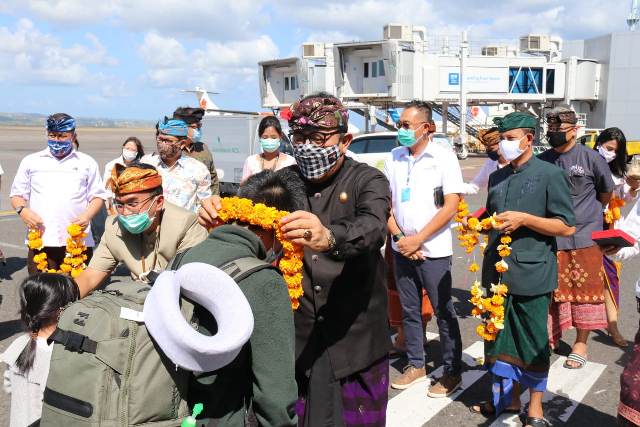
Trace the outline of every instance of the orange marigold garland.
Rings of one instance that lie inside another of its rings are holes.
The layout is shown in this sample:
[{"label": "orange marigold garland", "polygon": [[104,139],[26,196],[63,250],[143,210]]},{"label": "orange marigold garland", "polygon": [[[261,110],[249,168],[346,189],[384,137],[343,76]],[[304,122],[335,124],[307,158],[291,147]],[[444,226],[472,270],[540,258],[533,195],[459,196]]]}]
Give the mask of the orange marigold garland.
[{"label": "orange marigold garland", "polygon": [[250,199],[235,197],[221,198],[222,207],[218,212],[218,216],[223,222],[237,221],[260,227],[266,230],[274,230],[277,238],[283,248],[283,258],[278,262],[278,267],[287,285],[292,307],[295,311],[299,306],[299,298],[303,295],[302,276],[304,251],[302,246],[294,243],[284,238],[279,225],[281,219],[290,213],[285,211],[281,211],[260,203],[254,204]]},{"label": "orange marigold garland", "polygon": [[625,201],[613,195],[610,200],[607,207],[604,212],[604,219],[606,223],[612,225],[621,218],[621,213],[620,208],[625,205]]},{"label": "orange marigold garland", "polygon": [[[500,272],[498,284],[492,284],[490,291],[493,295],[485,297],[480,281],[474,280],[470,291],[471,295],[470,302],[474,305],[470,314],[482,320],[481,324],[477,326],[476,333],[485,340],[494,341],[499,333],[504,327],[504,301],[509,288],[501,280],[501,273],[508,271],[508,265],[504,259],[511,254],[511,248],[508,244],[512,241],[510,236],[502,235],[497,251],[502,259],[495,265],[496,271]],[[469,272],[476,273],[481,269],[475,260],[475,248],[478,244],[484,249],[487,245],[487,235],[480,244],[480,232],[493,229],[498,223],[495,213],[491,216],[482,220],[472,217],[468,217],[469,213],[467,204],[462,198],[458,206],[457,213],[454,219],[457,223],[458,239],[461,245],[469,256],[471,263],[468,268]]]},{"label": "orange marigold garland", "polygon": [[[79,225],[72,224],[66,228],[69,236],[66,243],[66,253],[62,264],[59,270],[49,268],[46,252],[35,254],[33,259],[38,270],[43,272],[68,274],[75,279],[86,267],[85,261],[87,260],[86,247],[84,244],[84,239],[87,235]],[[35,250],[40,250],[43,248],[42,235],[42,230],[38,229],[30,229],[28,233],[28,248]]]}]

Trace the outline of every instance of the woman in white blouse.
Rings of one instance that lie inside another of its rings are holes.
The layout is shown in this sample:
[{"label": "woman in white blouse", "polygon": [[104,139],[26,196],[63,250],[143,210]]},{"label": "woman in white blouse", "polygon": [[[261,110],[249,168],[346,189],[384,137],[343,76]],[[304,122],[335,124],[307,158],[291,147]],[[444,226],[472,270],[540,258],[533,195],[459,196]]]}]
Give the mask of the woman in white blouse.
[{"label": "woman in white blouse", "polygon": [[[614,184],[613,196],[626,202],[630,202],[637,198],[640,180],[627,177],[627,156],[626,139],[622,131],[615,126],[602,131],[596,141],[594,148],[608,162]],[[628,343],[621,334],[617,326],[618,318],[619,293],[620,279],[619,264],[615,262],[605,254],[603,260],[605,276],[608,292],[605,292],[605,300],[608,322],[608,331],[613,341],[617,346],[626,347]],[[621,221],[617,221],[611,226],[618,229]]]},{"label": "woman in white blouse", "polygon": [[[106,164],[103,179],[105,185],[108,191],[109,189],[109,182],[113,168],[117,165],[127,166],[134,162],[139,161],[145,153],[141,141],[136,137],[131,136],[126,139],[122,146],[122,152],[120,156]],[[113,193],[111,196],[106,205],[107,210],[111,213]]]},{"label": "woman in white blouse", "polygon": [[274,116],[268,116],[262,119],[258,127],[258,132],[262,153],[249,156],[244,163],[242,180],[243,182],[252,175],[265,170],[278,170],[296,163],[293,157],[284,153],[280,152],[280,146],[284,137],[279,120]]}]

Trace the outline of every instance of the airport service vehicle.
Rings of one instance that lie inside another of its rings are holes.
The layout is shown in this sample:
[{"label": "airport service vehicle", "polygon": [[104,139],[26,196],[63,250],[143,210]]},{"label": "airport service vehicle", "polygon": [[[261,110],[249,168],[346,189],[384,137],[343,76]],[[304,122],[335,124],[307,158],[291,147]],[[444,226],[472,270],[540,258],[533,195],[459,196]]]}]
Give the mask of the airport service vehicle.
[{"label": "airport service vehicle", "polygon": [[[382,170],[386,158],[392,149],[398,146],[397,137],[397,132],[376,132],[378,133],[363,134],[354,137],[349,149],[353,154],[353,158],[361,162],[366,163],[375,168]],[[442,133],[435,133],[432,137],[432,142],[443,146],[451,150],[455,150],[453,138]]]}]

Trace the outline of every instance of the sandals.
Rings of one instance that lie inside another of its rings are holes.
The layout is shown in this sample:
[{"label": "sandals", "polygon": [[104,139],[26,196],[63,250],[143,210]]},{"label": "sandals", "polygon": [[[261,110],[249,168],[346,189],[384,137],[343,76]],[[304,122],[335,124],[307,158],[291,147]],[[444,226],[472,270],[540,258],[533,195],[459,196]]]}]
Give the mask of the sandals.
[{"label": "sandals", "polygon": [[[491,402],[487,401],[483,401],[470,406],[469,407],[470,412],[474,414],[480,414],[487,418],[491,418],[496,416],[496,411],[494,406]],[[513,414],[520,414],[520,408],[508,408],[504,409],[502,413]],[[478,407],[479,409],[474,408]]]},{"label": "sandals", "polygon": [[545,418],[531,417],[526,417],[526,421],[524,425],[528,427],[551,427],[551,423],[547,420]]},{"label": "sandals", "polygon": [[[587,359],[583,356],[577,353],[570,353],[563,365],[564,368],[569,369],[579,369],[583,368],[586,364],[587,363]],[[574,366],[567,363],[571,361],[578,364],[577,366]]]}]

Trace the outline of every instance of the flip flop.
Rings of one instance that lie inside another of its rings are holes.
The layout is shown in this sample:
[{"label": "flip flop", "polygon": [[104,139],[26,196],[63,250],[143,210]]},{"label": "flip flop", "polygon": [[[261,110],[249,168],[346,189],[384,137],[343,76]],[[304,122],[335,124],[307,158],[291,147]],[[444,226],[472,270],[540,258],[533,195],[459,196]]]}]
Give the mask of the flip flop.
[{"label": "flip flop", "polygon": [[526,420],[525,426],[536,427],[551,427],[551,423],[547,420],[545,418],[531,417],[527,417]]},{"label": "flip flop", "polygon": [[[476,414],[480,414],[487,418],[495,417],[496,413],[494,405],[490,402],[486,401],[481,402],[477,403],[468,407],[471,413]],[[521,412],[519,408],[507,408],[502,411],[502,413],[514,414],[518,414]],[[480,408],[479,410],[475,409],[476,406]]]},{"label": "flip flop", "polygon": [[[583,368],[586,364],[587,363],[587,359],[583,356],[579,354],[575,353],[571,352],[573,353],[570,353],[563,365],[564,368],[569,369],[579,369]],[[568,364],[569,361],[574,362],[578,364],[577,366],[573,366]]]}]

